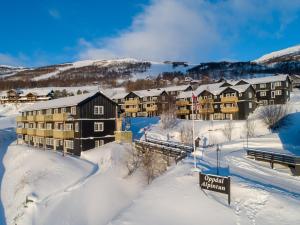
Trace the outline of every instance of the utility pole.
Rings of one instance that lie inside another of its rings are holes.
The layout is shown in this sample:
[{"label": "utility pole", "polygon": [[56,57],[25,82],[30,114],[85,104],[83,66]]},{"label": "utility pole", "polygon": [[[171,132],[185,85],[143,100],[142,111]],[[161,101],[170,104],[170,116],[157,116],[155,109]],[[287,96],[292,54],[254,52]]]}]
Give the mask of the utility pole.
[{"label": "utility pole", "polygon": [[217,175],[219,175],[219,150],[220,152],[219,144],[217,144],[217,150],[216,148],[217,156]]}]

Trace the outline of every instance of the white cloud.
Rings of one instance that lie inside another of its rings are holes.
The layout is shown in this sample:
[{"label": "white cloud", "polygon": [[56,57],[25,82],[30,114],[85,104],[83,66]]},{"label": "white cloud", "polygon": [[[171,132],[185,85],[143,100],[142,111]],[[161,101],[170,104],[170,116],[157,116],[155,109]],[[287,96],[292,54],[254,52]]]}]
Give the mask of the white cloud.
[{"label": "white cloud", "polygon": [[[284,32],[285,27],[295,19],[300,8],[300,2],[297,0],[284,1],[278,0],[216,0],[212,1],[204,0],[153,0],[149,6],[145,7],[142,13],[136,16],[133,21],[131,27],[123,31],[115,37],[93,41],[89,41],[82,39],[79,42],[80,48],[79,59],[87,59],[121,57],[133,57],[142,59],[159,60],[186,60],[195,62],[235,57],[231,49],[234,43],[238,42],[241,35],[245,35],[241,31],[246,32],[251,35],[268,35],[279,34]],[[261,29],[264,27],[270,28],[275,19],[281,25],[275,30]]]},{"label": "white cloud", "polygon": [[61,17],[60,12],[56,9],[49,9],[48,12],[51,17],[55,19],[60,19]]}]

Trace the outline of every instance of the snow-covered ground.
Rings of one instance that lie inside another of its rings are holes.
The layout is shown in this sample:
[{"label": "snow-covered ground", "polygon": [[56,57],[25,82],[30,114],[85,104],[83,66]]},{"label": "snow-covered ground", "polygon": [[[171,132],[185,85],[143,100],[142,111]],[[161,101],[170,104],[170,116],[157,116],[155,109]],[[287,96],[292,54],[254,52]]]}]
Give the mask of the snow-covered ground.
[{"label": "snow-covered ground", "polygon": [[[127,149],[131,146],[111,143],[96,149],[85,152],[80,158],[68,156],[64,157],[59,153],[34,149],[16,144],[14,131],[15,123],[14,117],[23,106],[10,105],[5,107],[0,106],[0,147],[2,166],[0,166],[2,211],[0,206],[0,223],[4,224],[4,213],[7,224],[52,224],[70,224],[75,225],[92,224],[156,224],[160,225],[171,224],[298,224],[300,220],[300,178],[292,176],[287,168],[276,165],[272,170],[268,164],[248,159],[245,155],[244,147],[246,146],[244,121],[233,121],[233,130],[232,141],[227,140],[222,131],[227,121],[197,121],[195,128],[197,136],[205,137],[208,144],[220,144],[221,173],[228,174],[232,177],[232,204],[228,207],[226,195],[199,190],[197,174],[191,171],[193,164],[193,156],[189,157],[177,165],[171,166],[166,173],[153,181],[150,185],[146,185],[146,180],[140,171],[129,177],[124,163]],[[295,91],[292,96],[293,113],[289,124],[277,133],[271,133],[261,121],[256,120],[255,126],[256,136],[249,139],[248,147],[282,151],[289,151],[297,155],[300,145],[297,136],[300,130],[298,112],[300,108],[300,91]],[[172,129],[163,130],[159,124],[152,126],[147,135],[155,138],[179,141],[182,128],[191,127],[191,121],[180,120]],[[216,173],[216,147],[211,147],[204,150],[204,155],[197,158],[197,165],[203,172]],[[26,197],[30,201],[26,203]]]}]

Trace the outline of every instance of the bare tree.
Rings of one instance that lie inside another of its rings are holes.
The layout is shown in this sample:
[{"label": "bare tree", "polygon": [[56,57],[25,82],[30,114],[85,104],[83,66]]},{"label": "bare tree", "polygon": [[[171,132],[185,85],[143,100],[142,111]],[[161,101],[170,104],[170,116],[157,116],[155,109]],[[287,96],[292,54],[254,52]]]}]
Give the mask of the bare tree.
[{"label": "bare tree", "polygon": [[166,112],[164,112],[161,116],[161,125],[163,129],[166,129],[171,128],[176,124],[177,120],[175,110],[170,110]]},{"label": "bare tree", "polygon": [[180,131],[180,134],[181,142],[185,144],[193,144],[193,132],[192,127],[188,126],[183,126]]},{"label": "bare tree", "polygon": [[246,137],[254,137],[255,135],[255,121],[252,119],[250,119],[248,118],[245,123],[245,131]]},{"label": "bare tree", "polygon": [[224,129],[223,127],[222,131],[227,140],[230,141],[232,140],[232,136],[233,126],[232,120],[230,120],[224,125]]},{"label": "bare tree", "polygon": [[132,146],[132,147],[128,149],[126,157],[126,166],[128,170],[128,174],[129,176],[131,175],[140,167],[142,159],[142,154],[136,148]]},{"label": "bare tree", "polygon": [[289,113],[290,110],[288,105],[286,104],[282,105],[270,105],[261,107],[260,111],[259,116],[268,127],[269,129],[274,130],[275,130],[284,125],[286,121],[284,121],[285,116]]}]

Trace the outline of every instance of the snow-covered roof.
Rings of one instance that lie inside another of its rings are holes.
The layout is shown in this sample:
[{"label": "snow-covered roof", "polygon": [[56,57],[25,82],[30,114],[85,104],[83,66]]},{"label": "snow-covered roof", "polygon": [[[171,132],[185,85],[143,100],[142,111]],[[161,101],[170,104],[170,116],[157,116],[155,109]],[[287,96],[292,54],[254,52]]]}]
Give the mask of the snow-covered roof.
[{"label": "snow-covered roof", "polygon": [[285,81],[287,79],[288,75],[286,74],[281,74],[279,75],[271,76],[255,78],[247,79],[240,79],[250,84],[254,84],[267,83],[279,81]]},{"label": "snow-covered roof", "polygon": [[30,106],[23,111],[27,111],[38,110],[53,108],[67,107],[71,106],[75,106],[77,105],[88,98],[93,96],[99,92],[97,90],[96,92],[92,92],[84,94],[67,97],[46,101],[36,103]]},{"label": "snow-covered roof", "polygon": [[176,91],[183,91],[187,89],[187,88],[191,86],[189,85],[178,85],[180,86],[175,86],[160,88],[161,89],[167,91],[165,92]]},{"label": "snow-covered roof", "polygon": [[182,99],[191,98],[193,93],[193,91],[187,91],[185,92],[180,92],[180,93],[177,97],[177,99]]},{"label": "snow-covered roof", "polygon": [[148,89],[150,90],[143,90],[137,91],[133,91],[133,93],[142,98],[143,97],[157,96],[161,95],[162,92],[164,92],[164,90],[152,89]]},{"label": "snow-covered roof", "polygon": [[204,91],[206,90],[207,91],[215,95],[217,95],[222,91],[225,89],[223,87],[219,87],[225,82],[218,82],[220,83],[205,84],[201,85],[196,89],[195,94],[196,95],[198,96],[200,94]]},{"label": "snow-covered roof", "polygon": [[129,93],[124,92],[122,93],[117,93],[111,96],[111,99],[121,99],[125,98],[128,94]]},{"label": "snow-covered roof", "polygon": [[242,85],[230,86],[226,88],[230,88],[234,90],[235,90],[240,93],[243,92],[244,92],[252,85],[248,84],[244,84]]}]

